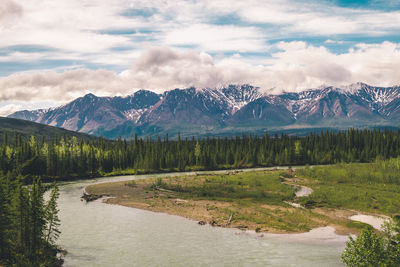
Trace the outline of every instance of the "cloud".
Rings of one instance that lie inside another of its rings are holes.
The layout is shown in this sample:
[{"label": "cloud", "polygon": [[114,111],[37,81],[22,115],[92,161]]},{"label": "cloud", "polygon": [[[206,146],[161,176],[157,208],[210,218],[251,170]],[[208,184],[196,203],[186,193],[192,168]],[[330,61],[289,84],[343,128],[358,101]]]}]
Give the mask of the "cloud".
[{"label": "cloud", "polygon": [[103,33],[103,30],[112,29],[124,29],[128,28],[139,29],[151,26],[141,18],[128,17],[120,16],[119,13],[123,11],[126,6],[123,0],[115,0],[112,4],[99,0],[94,0],[90,1],[86,0],[58,0],[56,4],[51,0],[19,0],[17,5],[11,0],[2,0],[0,3],[0,20],[3,13],[7,14],[13,11],[17,14],[24,10],[24,15],[17,20],[13,20],[12,27],[6,27],[1,31],[0,47],[9,47],[25,45],[50,47],[53,51],[46,52],[46,55],[55,55],[61,57],[70,57],[71,53],[84,60],[89,59],[94,55],[98,57],[107,55],[113,47],[129,46],[132,50],[136,47],[129,36]]},{"label": "cloud", "polygon": [[323,43],[328,44],[344,44],[344,41],[336,40],[328,39]]},{"label": "cloud", "polygon": [[166,33],[164,43],[168,45],[185,46],[194,46],[199,48],[204,51],[238,51],[242,52],[253,51],[258,51],[265,50],[267,46],[265,44],[266,42],[264,34],[256,27],[250,27],[226,25],[221,26],[221,25],[196,24],[184,27],[181,27]]},{"label": "cloud", "polygon": [[279,88],[289,90],[301,90],[307,88],[317,87],[322,84],[328,84],[338,86],[351,83],[360,82],[365,82],[372,85],[383,86],[400,85],[400,45],[395,43],[385,42],[378,44],[359,44],[355,46],[347,52],[340,54],[333,53],[323,46],[317,47],[303,43],[304,44],[282,42],[277,46],[282,50],[273,54],[273,59],[267,62],[271,71],[277,74],[279,78],[274,80]]},{"label": "cloud", "polygon": [[347,35],[352,34],[372,36],[391,34],[396,34],[400,27],[400,11],[390,11],[346,8],[333,5],[326,1],[297,1],[293,0],[273,1],[266,1],[250,0],[245,3],[231,3],[225,2],[227,8],[236,13],[241,19],[250,23],[275,25],[280,26],[279,33],[284,36],[293,35],[300,36],[306,34],[309,36],[325,36],[342,34]]},{"label": "cloud", "polygon": [[11,17],[20,16],[22,15],[22,7],[18,4],[12,0],[2,0],[0,3],[0,27],[5,20],[11,18]]},{"label": "cloud", "polygon": [[400,44],[385,42],[378,44],[366,44],[360,43],[345,53],[335,54],[323,46],[318,47],[302,42],[280,42],[274,47],[277,51],[261,65],[255,65],[245,62],[237,54],[217,61],[208,53],[183,52],[167,47],[154,47],[149,49],[141,55],[132,68],[119,74],[113,71],[80,69],[70,70],[60,73],[53,71],[45,71],[37,73],[20,73],[0,78],[0,101],[24,101],[28,102],[43,101],[52,101],[56,103],[64,103],[84,94],[90,92],[100,95],[124,95],[132,93],[138,89],[148,89],[160,92],[166,90],[194,86],[198,88],[214,88],[233,83],[236,84],[249,83],[264,89],[274,88],[274,92],[289,91],[299,91],[305,89],[318,87],[322,84],[328,84],[338,86],[358,82],[364,82],[374,85],[387,86],[400,84]]},{"label": "cloud", "polygon": [[[355,42],[350,39],[355,35],[359,38],[374,36],[376,42],[382,42],[386,36],[396,36],[400,29],[400,12],[396,11],[347,8],[336,6],[328,1],[304,0],[251,0],[247,1],[209,0],[198,1],[184,0],[167,1],[163,0],[146,1],[140,0],[57,0],[55,5],[53,0],[0,0],[0,62],[12,64],[16,70],[57,68],[64,67],[69,64],[86,66],[90,68],[102,68],[123,71],[147,49],[156,46],[167,46],[184,51],[190,49],[197,53],[203,52],[214,55],[241,53],[243,60],[261,61],[262,57],[269,56],[270,50],[278,40],[293,40],[298,39],[317,40],[316,36],[331,40],[338,38],[345,41],[347,46]],[[21,51],[20,46],[47,47],[48,51],[37,50]],[[246,56],[246,54],[256,54],[256,56]]]},{"label": "cloud", "polygon": [[166,89],[170,89],[178,87],[187,87],[191,86],[206,87],[214,86],[223,79],[211,56],[205,53],[185,52],[179,52],[168,47],[155,47],[147,50],[139,59],[133,69],[129,78],[135,86],[141,88]]},{"label": "cloud", "polygon": [[22,105],[14,104],[6,104],[8,105],[1,106],[0,109],[0,116],[4,116],[4,117],[11,114],[15,112],[23,109],[24,107]]},{"label": "cloud", "polygon": [[96,70],[79,69],[75,70],[71,70],[60,73],[53,71],[45,71],[37,73],[20,73],[11,75],[0,79],[0,100],[5,101],[17,101],[36,102],[45,100],[54,102],[59,104],[70,100],[89,92],[94,92],[100,95],[106,95],[120,91],[125,93],[127,86],[126,84],[122,84],[118,76],[115,72],[103,70]]}]

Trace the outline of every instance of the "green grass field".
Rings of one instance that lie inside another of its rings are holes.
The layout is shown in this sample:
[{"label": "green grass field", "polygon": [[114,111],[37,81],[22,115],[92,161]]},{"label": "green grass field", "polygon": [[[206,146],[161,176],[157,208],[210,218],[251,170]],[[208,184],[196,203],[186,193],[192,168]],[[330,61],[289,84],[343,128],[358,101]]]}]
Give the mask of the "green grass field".
[{"label": "green grass field", "polygon": [[337,165],[300,169],[295,172],[300,178],[305,178],[307,182],[303,182],[303,184],[312,187],[314,191],[310,196],[302,198],[302,204],[310,203],[317,206],[352,209],[366,212],[382,214],[391,216],[400,213],[400,158],[386,160],[377,160],[376,162],[368,164],[339,164]]},{"label": "green grass field", "polygon": [[228,201],[249,201],[258,202],[266,204],[283,205],[283,201],[292,200],[295,195],[293,187],[282,183],[278,172],[245,172],[247,173],[225,175],[199,176],[193,179],[188,180],[184,179],[176,180],[166,179],[162,180],[158,180],[159,185],[166,189],[181,193],[182,197],[189,198]]}]

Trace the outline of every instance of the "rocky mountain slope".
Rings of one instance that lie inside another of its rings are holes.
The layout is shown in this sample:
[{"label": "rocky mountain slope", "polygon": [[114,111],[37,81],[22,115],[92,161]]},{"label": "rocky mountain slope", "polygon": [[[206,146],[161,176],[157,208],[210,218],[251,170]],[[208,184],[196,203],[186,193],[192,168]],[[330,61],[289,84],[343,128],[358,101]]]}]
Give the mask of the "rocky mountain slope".
[{"label": "rocky mountain slope", "polygon": [[298,93],[284,93],[277,95],[270,95],[255,87],[248,85],[231,85],[227,87],[218,89],[198,89],[194,88],[170,90],[160,94],[145,90],[140,90],[129,96],[123,97],[98,97],[92,94],[86,95],[60,107],[47,110],[21,111],[12,114],[8,117],[27,120],[64,128],[70,130],[104,136],[110,138],[116,138],[120,136],[128,138],[133,136],[136,131],[140,135],[162,134],[166,133],[175,134],[179,131],[185,135],[197,135],[211,133],[246,132],[269,129],[327,127],[333,128],[352,127],[400,126],[400,86],[383,88],[371,86],[361,83],[357,83],[342,88],[330,87],[308,90]]}]

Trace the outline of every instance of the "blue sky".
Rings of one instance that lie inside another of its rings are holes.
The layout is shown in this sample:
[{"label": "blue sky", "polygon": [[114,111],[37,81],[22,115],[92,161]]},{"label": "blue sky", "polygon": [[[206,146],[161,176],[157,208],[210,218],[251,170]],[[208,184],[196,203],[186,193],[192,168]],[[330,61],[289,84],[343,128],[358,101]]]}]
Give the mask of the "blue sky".
[{"label": "blue sky", "polygon": [[217,87],[230,83],[250,83],[266,89],[297,91],[318,86],[322,84],[342,85],[360,81],[385,86],[400,83],[400,57],[399,53],[400,1],[366,0],[351,1],[339,0],[264,0],[235,1],[219,0],[173,0],[113,0],[1,0],[0,8],[0,116],[25,106],[31,108],[58,105],[89,92],[101,95],[125,95],[141,88],[163,91],[178,87]]}]

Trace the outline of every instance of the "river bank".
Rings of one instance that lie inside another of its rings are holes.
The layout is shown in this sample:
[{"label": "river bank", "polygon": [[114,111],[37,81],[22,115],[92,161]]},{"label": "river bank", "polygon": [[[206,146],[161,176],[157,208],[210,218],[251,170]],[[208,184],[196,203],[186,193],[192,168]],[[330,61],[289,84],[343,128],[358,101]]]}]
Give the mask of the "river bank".
[{"label": "river bank", "polygon": [[[183,175],[199,173],[213,173],[233,171],[255,171],[260,170],[283,169],[294,169],[303,168],[307,165],[290,165],[292,166],[285,165],[280,166],[257,166],[253,167],[247,166],[241,166],[222,167],[213,169],[197,168],[191,168],[183,170],[175,169],[151,170],[137,170],[131,169],[115,171],[107,173],[97,173],[82,175],[56,176],[57,177],[47,176],[41,176],[41,182],[52,182],[56,181],[65,182],[70,182],[80,180],[86,180],[100,178],[114,177],[118,176],[149,175],[172,174],[174,175],[178,173]],[[327,165],[309,165],[310,167],[319,166],[329,166]]]},{"label": "river bank", "polygon": [[106,183],[87,186],[86,191],[91,194],[110,196],[106,203],[181,216],[193,220],[197,221],[201,224],[254,231],[258,233],[303,233],[319,227],[333,227],[338,234],[357,234],[366,224],[350,221],[349,217],[357,213],[353,211],[338,209],[320,208],[308,209],[296,207],[288,203],[298,202],[300,198],[312,192],[309,187],[304,193],[305,186],[298,186],[300,193],[296,195],[296,189],[293,185],[294,181],[290,180],[292,173],[279,170],[264,170],[256,172],[232,172],[224,174],[194,174],[181,177],[172,177],[160,179],[140,179],[127,182]]}]

